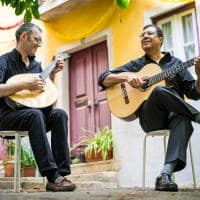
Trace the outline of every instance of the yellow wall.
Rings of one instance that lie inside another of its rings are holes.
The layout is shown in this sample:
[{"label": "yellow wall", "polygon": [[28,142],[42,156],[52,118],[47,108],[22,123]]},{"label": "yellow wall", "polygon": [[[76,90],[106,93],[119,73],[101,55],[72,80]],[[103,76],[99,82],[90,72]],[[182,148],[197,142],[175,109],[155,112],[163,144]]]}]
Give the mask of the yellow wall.
[{"label": "yellow wall", "polygon": [[[160,0],[142,0],[132,0],[131,3],[127,9],[119,9],[116,5],[113,0],[102,1],[96,0],[89,4],[81,6],[70,13],[57,19],[53,20],[43,24],[46,28],[47,32],[48,44],[47,53],[50,57],[53,53],[60,45],[62,46],[81,38],[102,30],[108,27],[112,27],[113,36],[114,66],[120,65],[130,60],[131,59],[141,55],[142,53],[140,46],[139,34],[143,26],[143,15],[144,11],[152,8],[160,4]],[[95,28],[96,25],[99,25],[99,27]],[[92,33],[90,33],[92,29],[94,29]]]},{"label": "yellow wall", "polygon": [[[144,11],[150,9],[159,4],[159,0],[142,0],[144,1],[138,0],[133,0],[130,5],[127,9],[121,10],[119,11],[120,15],[120,17],[119,16],[115,15],[112,21],[111,25],[113,32],[113,38],[114,60],[114,65],[120,65],[132,59],[142,55],[143,52],[141,51],[140,44],[139,34],[141,33],[143,27],[144,19]],[[122,22],[120,22],[120,18],[121,17]]]},{"label": "yellow wall", "polygon": [[[42,27],[44,31],[44,43],[38,54],[40,58],[45,64],[49,63],[53,55],[55,55],[57,49],[72,42],[74,42],[95,33],[103,30],[108,27],[112,28],[113,38],[113,59],[114,66],[120,65],[130,60],[139,56],[144,52],[141,51],[140,44],[139,35],[142,29],[144,20],[144,12],[157,6],[162,3],[161,0],[132,0],[128,8],[126,9],[119,9],[114,2],[114,0],[105,0],[103,1],[95,0],[90,3],[81,6],[69,13],[59,18],[49,21],[50,22],[32,21]],[[15,40],[14,35],[15,29],[5,31],[0,31],[0,54],[15,46]],[[4,8],[0,10],[0,25],[4,24],[9,25],[23,17],[16,17],[12,9],[4,7]],[[13,14],[13,18],[9,17]],[[9,22],[10,19],[13,22]]]},{"label": "yellow wall", "polygon": [[109,0],[103,1],[95,0],[88,4],[84,4],[71,12],[59,18],[44,23],[47,33],[46,37],[48,38],[48,46],[51,48],[47,48],[48,55],[52,55],[54,50],[60,45],[62,46],[75,41],[79,40],[103,29],[107,26],[110,26],[110,19],[112,19],[112,14],[116,7],[113,2],[113,0]]}]

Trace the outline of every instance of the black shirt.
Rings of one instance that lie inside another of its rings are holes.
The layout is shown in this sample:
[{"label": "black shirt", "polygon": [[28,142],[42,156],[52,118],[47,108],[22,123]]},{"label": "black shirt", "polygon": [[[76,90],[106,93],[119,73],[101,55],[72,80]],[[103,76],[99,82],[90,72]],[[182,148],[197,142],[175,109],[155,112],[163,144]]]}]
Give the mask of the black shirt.
[{"label": "black shirt", "polygon": [[[26,73],[40,73],[42,70],[41,65],[40,63],[36,61],[34,56],[29,58],[30,63],[28,67],[25,64],[22,60],[21,54],[15,49],[12,50],[12,51],[1,56],[0,57],[0,84],[5,83],[11,77],[17,74]],[[4,100],[4,97],[1,97],[0,100],[0,117],[2,116],[4,112],[9,111],[10,109],[7,105]]]},{"label": "black shirt", "polygon": [[[183,99],[184,95],[188,96],[187,97],[195,100],[200,99],[200,94],[198,94],[195,88],[195,81],[191,74],[185,69],[174,76],[170,79],[168,83],[170,88],[176,91]],[[141,70],[144,66],[151,63],[155,63],[156,65],[156,62],[151,59],[148,55],[145,55],[135,60],[132,60],[126,64],[119,67],[113,70],[108,70],[102,73],[99,78],[99,85],[104,89],[106,88],[103,84],[104,79],[110,74],[112,73],[131,72],[137,72]],[[175,66],[183,62],[175,57],[170,55],[170,54],[165,52],[159,63],[159,65],[163,71],[164,70],[171,68],[169,67]],[[151,76],[151,75],[152,74],[148,75]]]}]

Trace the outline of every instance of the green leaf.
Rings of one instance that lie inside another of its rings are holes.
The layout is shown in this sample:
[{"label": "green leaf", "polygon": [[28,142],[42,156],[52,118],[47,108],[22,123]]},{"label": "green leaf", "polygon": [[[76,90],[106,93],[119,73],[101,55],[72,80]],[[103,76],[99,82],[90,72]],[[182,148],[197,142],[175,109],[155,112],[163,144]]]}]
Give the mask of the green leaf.
[{"label": "green leaf", "polygon": [[17,15],[21,15],[25,9],[25,2],[20,2],[17,6],[17,8],[15,10],[15,14]]},{"label": "green leaf", "polygon": [[41,18],[40,17],[40,16],[39,12],[38,7],[37,7],[34,5],[31,7],[33,16],[37,19]]},{"label": "green leaf", "polygon": [[113,148],[113,147],[112,130],[107,127],[105,128],[103,128],[94,133],[95,134],[89,137],[86,144],[88,146],[85,149],[86,155],[87,153],[90,157],[94,152],[95,155],[101,151],[102,156],[104,160],[106,160],[108,156],[108,151],[112,150]]},{"label": "green leaf", "polygon": [[3,5],[4,7],[5,1],[6,0],[1,0],[2,7]]},{"label": "green leaf", "polygon": [[19,0],[12,0],[11,2],[10,0],[10,5],[12,8],[16,8],[18,6]]},{"label": "green leaf", "polygon": [[26,9],[26,11],[24,17],[24,22],[27,22],[25,23],[30,22],[32,21],[32,14],[30,10],[31,9]]},{"label": "green leaf", "polygon": [[25,0],[26,4],[27,5],[31,5],[32,1],[33,0]]},{"label": "green leaf", "polygon": [[10,4],[10,0],[5,0],[6,7],[7,6]]}]

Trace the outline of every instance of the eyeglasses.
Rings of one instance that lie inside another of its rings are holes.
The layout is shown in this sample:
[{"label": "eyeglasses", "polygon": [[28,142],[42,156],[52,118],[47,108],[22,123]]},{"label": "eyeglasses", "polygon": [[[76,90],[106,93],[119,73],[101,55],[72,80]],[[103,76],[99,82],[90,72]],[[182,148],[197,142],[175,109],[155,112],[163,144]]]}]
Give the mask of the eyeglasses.
[{"label": "eyeglasses", "polygon": [[148,31],[141,33],[139,36],[140,38],[144,38],[146,34],[148,36],[152,36],[156,35],[157,32],[155,31]]},{"label": "eyeglasses", "polygon": [[35,37],[31,35],[28,36],[29,40],[33,41],[33,42],[38,44],[39,45],[43,44],[42,43],[42,38],[40,37]]},{"label": "eyeglasses", "polygon": [[42,39],[41,38],[33,37],[34,41],[35,42],[39,44],[40,46],[42,43]]}]

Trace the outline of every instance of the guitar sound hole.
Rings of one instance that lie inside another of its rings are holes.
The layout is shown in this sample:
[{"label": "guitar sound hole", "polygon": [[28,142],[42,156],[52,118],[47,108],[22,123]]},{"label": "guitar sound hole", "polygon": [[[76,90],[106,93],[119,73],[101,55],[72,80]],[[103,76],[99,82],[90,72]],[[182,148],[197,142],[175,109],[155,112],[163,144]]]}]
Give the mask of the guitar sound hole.
[{"label": "guitar sound hole", "polygon": [[140,87],[144,90],[146,90],[149,86],[149,79],[145,79],[145,84],[144,84]]}]

